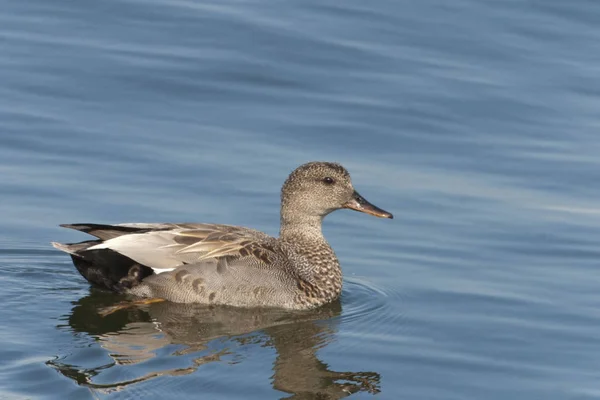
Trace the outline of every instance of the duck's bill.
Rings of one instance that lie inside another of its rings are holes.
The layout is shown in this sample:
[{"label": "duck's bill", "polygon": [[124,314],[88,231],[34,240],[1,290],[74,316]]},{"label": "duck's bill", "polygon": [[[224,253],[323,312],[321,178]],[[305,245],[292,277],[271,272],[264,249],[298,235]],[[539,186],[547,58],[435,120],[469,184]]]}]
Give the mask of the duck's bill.
[{"label": "duck's bill", "polygon": [[352,209],[361,212],[376,216],[376,217],[393,219],[393,215],[390,213],[370,203],[365,199],[357,192],[355,191],[353,195],[351,200],[344,204],[344,208]]}]

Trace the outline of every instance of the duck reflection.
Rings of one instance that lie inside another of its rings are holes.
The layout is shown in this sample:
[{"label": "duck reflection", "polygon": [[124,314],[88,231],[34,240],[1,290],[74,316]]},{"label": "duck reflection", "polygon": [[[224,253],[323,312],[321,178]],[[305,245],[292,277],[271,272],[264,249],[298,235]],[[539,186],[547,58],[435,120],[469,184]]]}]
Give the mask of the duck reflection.
[{"label": "duck reflection", "polygon": [[[93,290],[91,294],[79,300],[69,316],[68,323],[72,331],[85,333],[95,337],[113,360],[111,364],[92,369],[84,369],[58,360],[48,361],[50,365],[79,384],[101,392],[111,392],[135,383],[149,380],[161,376],[174,376],[191,374],[204,364],[221,360],[225,355],[229,359],[239,359],[243,355],[235,350],[247,345],[258,344],[276,349],[272,380],[274,389],[291,394],[290,399],[310,398],[329,399],[339,399],[360,391],[378,394],[380,377],[376,372],[339,372],[330,370],[327,364],[317,357],[317,351],[326,346],[334,339],[341,310],[339,301],[316,310],[297,312],[279,310],[245,309],[165,302],[121,310],[102,318],[98,312],[100,308],[113,306],[119,299],[114,294]],[[152,372],[134,379],[107,384],[94,383],[94,377],[106,369],[115,366],[127,366],[149,360],[157,356],[158,351],[170,345],[180,345],[171,354],[175,356],[192,355],[191,361],[186,368],[168,369]],[[235,346],[210,346],[217,339],[232,341]]]}]

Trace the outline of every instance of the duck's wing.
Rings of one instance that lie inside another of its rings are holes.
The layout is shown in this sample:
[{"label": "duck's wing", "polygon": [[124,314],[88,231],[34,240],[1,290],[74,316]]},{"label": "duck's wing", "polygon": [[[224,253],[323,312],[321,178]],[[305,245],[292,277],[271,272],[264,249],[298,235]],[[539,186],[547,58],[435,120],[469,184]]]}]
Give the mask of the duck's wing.
[{"label": "duck's wing", "polygon": [[[273,245],[275,239],[261,232],[251,229],[229,225],[209,224],[141,224],[136,223],[113,225],[81,224],[62,225],[88,233],[98,238],[102,241],[79,251],[96,251],[104,249],[109,249],[119,253],[145,266],[152,268],[155,273],[167,272],[185,264],[197,264],[210,259],[218,259],[225,256],[242,257],[253,257],[262,263],[269,263],[275,251]],[[77,251],[70,253],[77,256]],[[60,249],[66,251],[64,247]]]}]

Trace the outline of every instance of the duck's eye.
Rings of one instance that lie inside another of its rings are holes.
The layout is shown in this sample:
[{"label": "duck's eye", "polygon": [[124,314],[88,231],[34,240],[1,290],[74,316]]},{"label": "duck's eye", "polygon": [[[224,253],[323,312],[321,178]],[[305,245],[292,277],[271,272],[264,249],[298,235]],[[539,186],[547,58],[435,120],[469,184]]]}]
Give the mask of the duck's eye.
[{"label": "duck's eye", "polygon": [[325,177],[323,180],[324,183],[328,185],[331,185],[335,183],[333,182],[335,182],[333,178],[329,177]]}]

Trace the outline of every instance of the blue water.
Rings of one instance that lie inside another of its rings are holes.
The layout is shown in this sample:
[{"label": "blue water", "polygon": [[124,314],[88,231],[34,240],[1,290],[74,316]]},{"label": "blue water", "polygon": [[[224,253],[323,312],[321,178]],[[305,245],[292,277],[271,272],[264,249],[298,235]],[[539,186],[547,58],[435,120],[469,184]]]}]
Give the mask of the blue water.
[{"label": "blue water", "polygon": [[[3,0],[0,15],[0,227],[0,398],[77,398],[336,399],[342,397],[400,399],[600,399],[600,116],[600,28],[600,3],[592,0],[498,1],[277,1]],[[49,241],[80,241],[86,236],[56,227],[59,223],[187,221],[226,223],[253,227],[277,235],[279,189],[290,170],[309,160],[339,161],[351,171],[355,187],[369,200],[396,215],[392,222],[342,210],[327,217],[324,229],[341,262],[346,280],[341,302],[304,315],[158,304],[99,317],[98,309],[120,302],[119,296],[91,288],[72,266],[68,257],[50,247]]]}]

